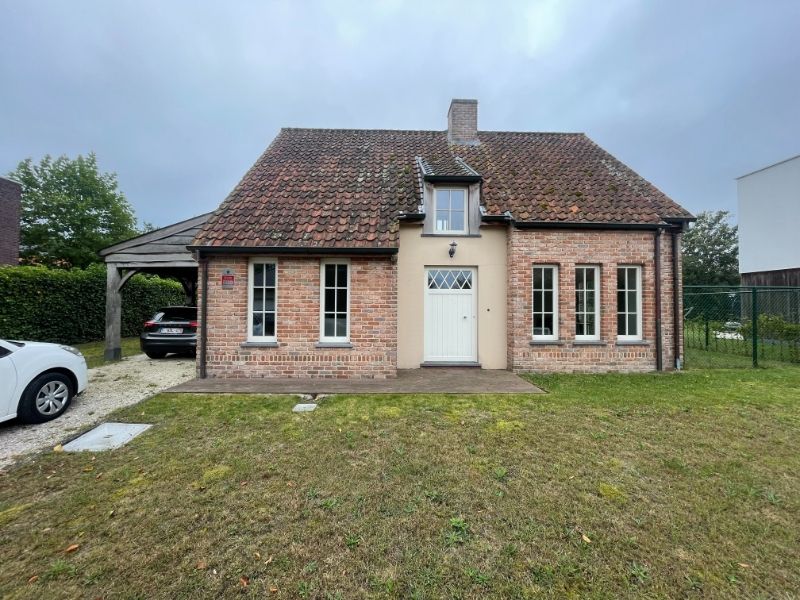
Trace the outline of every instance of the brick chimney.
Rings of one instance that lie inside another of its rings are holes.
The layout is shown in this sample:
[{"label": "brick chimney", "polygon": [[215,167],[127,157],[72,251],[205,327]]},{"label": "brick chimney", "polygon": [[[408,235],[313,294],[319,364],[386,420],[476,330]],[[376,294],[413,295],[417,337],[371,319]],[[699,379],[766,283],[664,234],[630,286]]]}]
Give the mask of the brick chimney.
[{"label": "brick chimney", "polygon": [[448,113],[448,141],[453,144],[475,145],[479,143],[477,135],[477,100],[471,99],[452,99]]},{"label": "brick chimney", "polygon": [[14,181],[0,177],[0,264],[6,264],[15,265],[19,264],[20,223],[21,213],[21,185]]}]

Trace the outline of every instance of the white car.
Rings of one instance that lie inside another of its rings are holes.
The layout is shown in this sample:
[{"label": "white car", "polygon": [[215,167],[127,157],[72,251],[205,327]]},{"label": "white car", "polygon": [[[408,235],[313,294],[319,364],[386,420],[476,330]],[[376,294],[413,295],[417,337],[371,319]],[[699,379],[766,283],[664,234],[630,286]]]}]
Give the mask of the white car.
[{"label": "white car", "polygon": [[88,371],[85,359],[78,349],[63,345],[49,343],[8,341],[0,339],[0,422],[17,417],[25,423],[38,423],[54,419],[64,412],[72,399],[86,389],[88,381]]}]

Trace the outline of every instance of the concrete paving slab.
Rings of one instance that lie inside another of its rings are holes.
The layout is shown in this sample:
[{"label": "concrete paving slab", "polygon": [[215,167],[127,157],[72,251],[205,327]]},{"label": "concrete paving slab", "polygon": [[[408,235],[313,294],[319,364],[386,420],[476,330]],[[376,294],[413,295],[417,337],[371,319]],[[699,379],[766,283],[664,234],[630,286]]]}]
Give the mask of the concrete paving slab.
[{"label": "concrete paving slab", "polygon": [[298,403],[293,407],[292,412],[310,412],[316,409],[318,405],[314,403]]},{"label": "concrete paving slab", "polygon": [[108,422],[101,424],[64,445],[62,449],[66,452],[93,451],[103,451],[118,448],[126,444],[152,426],[151,424],[139,424]]}]

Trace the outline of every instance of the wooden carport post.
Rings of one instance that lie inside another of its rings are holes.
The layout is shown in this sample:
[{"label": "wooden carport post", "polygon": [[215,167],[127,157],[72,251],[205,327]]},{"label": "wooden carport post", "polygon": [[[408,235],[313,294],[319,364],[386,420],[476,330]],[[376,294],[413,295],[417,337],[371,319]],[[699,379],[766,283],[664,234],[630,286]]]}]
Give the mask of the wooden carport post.
[{"label": "wooden carport post", "polygon": [[106,315],[105,321],[105,341],[104,360],[118,360],[122,358],[121,347],[121,291],[125,284],[138,270],[130,268],[123,276],[120,268],[113,263],[107,263]]}]

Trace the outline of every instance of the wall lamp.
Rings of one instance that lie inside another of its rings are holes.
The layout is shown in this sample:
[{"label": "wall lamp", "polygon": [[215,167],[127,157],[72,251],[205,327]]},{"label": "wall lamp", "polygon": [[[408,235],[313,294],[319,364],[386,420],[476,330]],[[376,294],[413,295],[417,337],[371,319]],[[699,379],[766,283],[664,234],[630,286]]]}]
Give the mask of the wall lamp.
[{"label": "wall lamp", "polygon": [[453,258],[456,252],[457,244],[454,240],[449,245],[449,249],[448,253],[450,258]]}]

